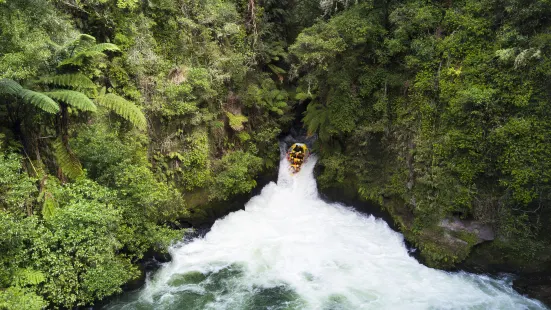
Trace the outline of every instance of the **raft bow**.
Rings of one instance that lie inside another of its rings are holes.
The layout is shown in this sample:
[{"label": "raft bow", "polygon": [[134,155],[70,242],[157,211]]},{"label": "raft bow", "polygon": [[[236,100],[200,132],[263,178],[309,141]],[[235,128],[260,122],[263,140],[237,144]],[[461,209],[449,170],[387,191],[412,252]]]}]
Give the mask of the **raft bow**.
[{"label": "raft bow", "polygon": [[287,150],[287,159],[290,163],[290,166],[293,174],[298,173],[309,155],[308,149],[306,145],[302,143],[295,143]]}]

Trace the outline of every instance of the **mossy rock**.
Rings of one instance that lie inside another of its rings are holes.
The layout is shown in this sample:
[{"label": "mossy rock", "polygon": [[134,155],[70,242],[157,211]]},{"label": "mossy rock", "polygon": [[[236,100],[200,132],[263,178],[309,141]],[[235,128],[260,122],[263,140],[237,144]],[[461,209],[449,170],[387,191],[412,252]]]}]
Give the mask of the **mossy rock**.
[{"label": "mossy rock", "polygon": [[521,255],[517,252],[512,250],[506,240],[496,240],[496,241],[479,245],[473,248],[472,252],[463,264],[467,268],[479,272],[496,272],[500,271],[517,273],[518,274],[544,272],[551,272],[551,247],[544,247],[537,251],[533,257],[529,257]]},{"label": "mossy rock", "polygon": [[412,232],[414,220],[414,215],[408,205],[401,199],[393,198],[384,199],[383,207],[390,213],[394,221],[406,237]]},{"label": "mossy rock", "polygon": [[449,269],[454,268],[456,264],[466,259],[470,252],[473,245],[466,241],[451,234],[446,230],[436,227],[422,229],[421,232],[415,235],[415,244],[419,247],[421,256],[425,263],[430,267],[442,269]]}]

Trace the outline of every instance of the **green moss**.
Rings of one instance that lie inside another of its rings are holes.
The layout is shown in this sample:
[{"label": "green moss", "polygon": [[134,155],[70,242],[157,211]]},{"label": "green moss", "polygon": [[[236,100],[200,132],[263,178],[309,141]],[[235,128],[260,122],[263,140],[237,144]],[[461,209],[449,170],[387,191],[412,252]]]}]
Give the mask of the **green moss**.
[{"label": "green moss", "polygon": [[384,202],[385,209],[388,210],[394,220],[407,240],[413,243],[420,251],[420,255],[424,263],[431,267],[445,269],[453,268],[456,264],[466,259],[477,240],[476,234],[465,232],[456,233],[447,231],[440,227],[433,225],[425,227],[417,223],[415,216],[408,205],[400,199],[386,199]]},{"label": "green moss", "polygon": [[410,208],[402,199],[396,198],[391,198],[389,199],[385,199],[383,203],[384,208],[390,213],[394,221],[406,236],[411,235],[413,232],[414,215]]},{"label": "green moss", "polygon": [[479,240],[477,235],[474,233],[469,232],[465,231],[461,231],[459,232],[451,232],[451,234],[455,237],[468,243],[468,245],[472,247],[473,246],[477,244],[478,240]]},{"label": "green moss", "polygon": [[[530,257],[511,249],[510,240],[494,240],[496,241],[481,244],[474,247],[471,254],[466,260],[465,264],[473,268],[478,269],[486,270],[495,268],[495,266],[500,266],[507,271],[512,272],[530,273],[535,272],[543,272],[548,270],[551,259],[551,246],[538,246],[534,249],[535,253]],[[524,249],[533,248],[533,244],[526,243]]]}]

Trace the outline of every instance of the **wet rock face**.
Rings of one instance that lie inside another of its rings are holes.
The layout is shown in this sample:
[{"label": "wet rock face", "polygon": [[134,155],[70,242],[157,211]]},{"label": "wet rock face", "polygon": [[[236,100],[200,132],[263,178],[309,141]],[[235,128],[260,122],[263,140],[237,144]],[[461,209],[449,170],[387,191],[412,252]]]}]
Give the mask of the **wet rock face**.
[{"label": "wet rock face", "polygon": [[513,281],[513,286],[517,291],[521,293],[540,300],[548,306],[551,307],[551,273],[535,273],[529,274],[523,276],[518,279]]},{"label": "wet rock face", "polygon": [[466,233],[474,235],[477,239],[473,244],[479,244],[485,241],[490,241],[495,239],[495,235],[493,229],[488,225],[477,221],[471,220],[463,220],[454,217],[454,218],[442,220],[439,224],[439,226],[447,230],[458,233]]}]

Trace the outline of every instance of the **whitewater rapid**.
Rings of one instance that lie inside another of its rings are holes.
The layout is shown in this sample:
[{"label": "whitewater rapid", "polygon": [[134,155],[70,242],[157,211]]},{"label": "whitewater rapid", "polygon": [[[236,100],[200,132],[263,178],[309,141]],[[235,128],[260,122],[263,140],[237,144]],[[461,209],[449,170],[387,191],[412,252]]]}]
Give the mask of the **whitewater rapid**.
[{"label": "whitewater rapid", "polygon": [[111,303],[107,309],[295,309],[546,309],[540,302],[526,298],[516,293],[508,281],[463,272],[451,273],[428,268],[409,256],[402,235],[394,231],[382,220],[360,214],[345,206],[326,203],[318,197],[313,171],[316,159],[312,156],[299,174],[291,175],[287,161],[281,160],[278,182],[269,184],[242,209],[216,221],[211,230],[204,237],[177,244],[169,250],[173,259],[148,279],[144,288]]}]

